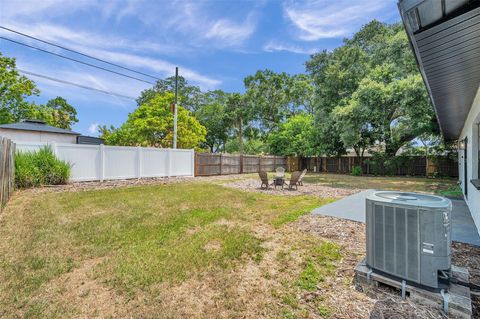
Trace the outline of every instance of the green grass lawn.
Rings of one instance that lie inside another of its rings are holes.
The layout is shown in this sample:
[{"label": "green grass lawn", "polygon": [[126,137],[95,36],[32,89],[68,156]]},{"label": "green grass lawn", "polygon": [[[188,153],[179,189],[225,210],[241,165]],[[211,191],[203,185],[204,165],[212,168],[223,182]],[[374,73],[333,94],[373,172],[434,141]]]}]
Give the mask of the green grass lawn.
[{"label": "green grass lawn", "polygon": [[[297,229],[292,223],[302,215],[333,200],[304,196],[280,196],[241,191],[221,186],[222,181],[194,180],[180,183],[73,192],[44,192],[22,191],[15,194],[0,217],[0,318],[128,317],[157,317],[172,318],[195,317],[327,317],[332,313],[319,296],[313,305],[300,303],[299,297],[316,289],[329,277],[335,276],[336,266],[349,249],[329,241],[320,240]],[[307,176],[306,181],[337,187],[394,188],[417,191],[431,191],[448,190],[454,185],[454,181],[418,179],[358,177],[318,174]]]},{"label": "green grass lawn", "polygon": [[[128,312],[139,316],[148,315],[148,307],[163,309],[163,304],[154,298],[164,292],[165,287],[175,287],[205,277],[228,281],[227,274],[250,262],[259,265],[268,249],[263,246],[282,226],[314,208],[332,200],[309,197],[282,197],[240,192],[210,183],[196,183],[187,182],[160,186],[131,187],[107,190],[76,192],[31,194],[27,191],[13,197],[2,219],[0,230],[0,316],[54,317],[73,316],[83,313],[81,308],[64,297],[62,291],[73,288],[63,282],[65,274],[74,273],[90,260],[97,260],[88,277],[113,291],[123,302],[135,304],[133,308],[128,307]],[[235,298],[225,297],[222,303],[231,303],[235,313]],[[182,317],[177,312],[171,310],[171,317]],[[148,300],[143,303],[138,302],[139,295]],[[307,249],[314,249],[317,243]]]},{"label": "green grass lawn", "polygon": [[304,178],[304,183],[313,183],[332,187],[341,188],[379,189],[386,190],[395,190],[415,192],[426,192],[449,196],[461,196],[461,191],[457,186],[457,180],[448,178],[433,178],[411,177],[405,177],[397,176],[393,177],[385,176],[354,176],[346,174],[318,173],[308,173]]}]

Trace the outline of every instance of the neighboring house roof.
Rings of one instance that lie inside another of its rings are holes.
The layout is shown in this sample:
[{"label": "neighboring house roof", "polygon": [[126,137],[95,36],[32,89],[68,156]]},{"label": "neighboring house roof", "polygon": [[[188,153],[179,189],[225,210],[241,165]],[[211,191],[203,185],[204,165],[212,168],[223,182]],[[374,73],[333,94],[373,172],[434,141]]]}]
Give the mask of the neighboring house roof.
[{"label": "neighboring house roof", "polygon": [[77,144],[97,145],[105,144],[104,139],[97,137],[87,136],[79,135],[81,136],[77,136]]},{"label": "neighboring house roof", "polygon": [[436,112],[437,117],[443,136],[448,140],[458,139],[480,84],[480,0],[399,0],[398,5],[402,19],[417,60],[420,70]]},{"label": "neighboring house roof", "polygon": [[20,122],[8,124],[4,124],[0,125],[0,129],[7,129],[18,130],[33,131],[42,132],[55,133],[64,134],[77,135],[81,134],[74,132],[70,130],[60,128],[48,125],[43,121],[39,120],[25,120]]}]

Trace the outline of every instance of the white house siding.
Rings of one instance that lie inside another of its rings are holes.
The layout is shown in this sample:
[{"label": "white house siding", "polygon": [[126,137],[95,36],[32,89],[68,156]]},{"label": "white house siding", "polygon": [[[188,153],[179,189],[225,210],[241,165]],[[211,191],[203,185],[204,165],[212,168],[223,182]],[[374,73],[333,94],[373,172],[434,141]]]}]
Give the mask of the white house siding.
[{"label": "white house siding", "polygon": [[8,138],[15,142],[43,142],[72,143],[76,144],[76,135],[45,132],[33,131],[24,130],[6,129],[0,128],[0,136]]},{"label": "white house siding", "polygon": [[463,150],[459,150],[459,177],[463,191],[466,184],[467,188],[467,194],[466,201],[468,205],[475,223],[480,234],[480,190],[477,190],[470,181],[472,179],[479,179],[478,164],[478,152],[479,148],[478,133],[478,125],[480,122],[480,88],[479,88],[461,133],[460,139],[467,137],[468,142],[467,145],[467,179],[464,178],[464,157]]}]

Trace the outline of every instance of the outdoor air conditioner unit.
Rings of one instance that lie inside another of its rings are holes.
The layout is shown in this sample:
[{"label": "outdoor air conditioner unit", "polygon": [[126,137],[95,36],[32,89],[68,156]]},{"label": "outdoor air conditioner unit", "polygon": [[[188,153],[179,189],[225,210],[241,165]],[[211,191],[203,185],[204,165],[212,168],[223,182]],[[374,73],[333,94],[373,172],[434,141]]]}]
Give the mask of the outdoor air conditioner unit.
[{"label": "outdoor air conditioner unit", "polygon": [[392,276],[410,283],[424,286],[433,289],[442,289],[448,283],[438,279],[449,279],[451,266],[451,200],[442,197],[431,195],[390,191],[377,191],[368,196],[366,200],[366,235],[367,239],[366,252],[366,264],[375,272]]}]

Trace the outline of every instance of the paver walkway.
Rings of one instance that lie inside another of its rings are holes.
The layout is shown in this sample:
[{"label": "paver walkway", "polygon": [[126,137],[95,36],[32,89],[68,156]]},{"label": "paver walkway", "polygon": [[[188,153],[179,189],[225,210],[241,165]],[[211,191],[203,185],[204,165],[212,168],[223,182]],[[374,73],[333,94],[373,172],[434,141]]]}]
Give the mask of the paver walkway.
[{"label": "paver walkway", "polygon": [[[365,200],[368,195],[376,190],[369,189],[343,198],[337,201],[315,209],[311,212],[314,214],[336,217],[365,223]],[[453,209],[452,214],[452,240],[480,246],[480,236],[469,211],[468,207],[463,199],[452,199],[452,205]]]}]

